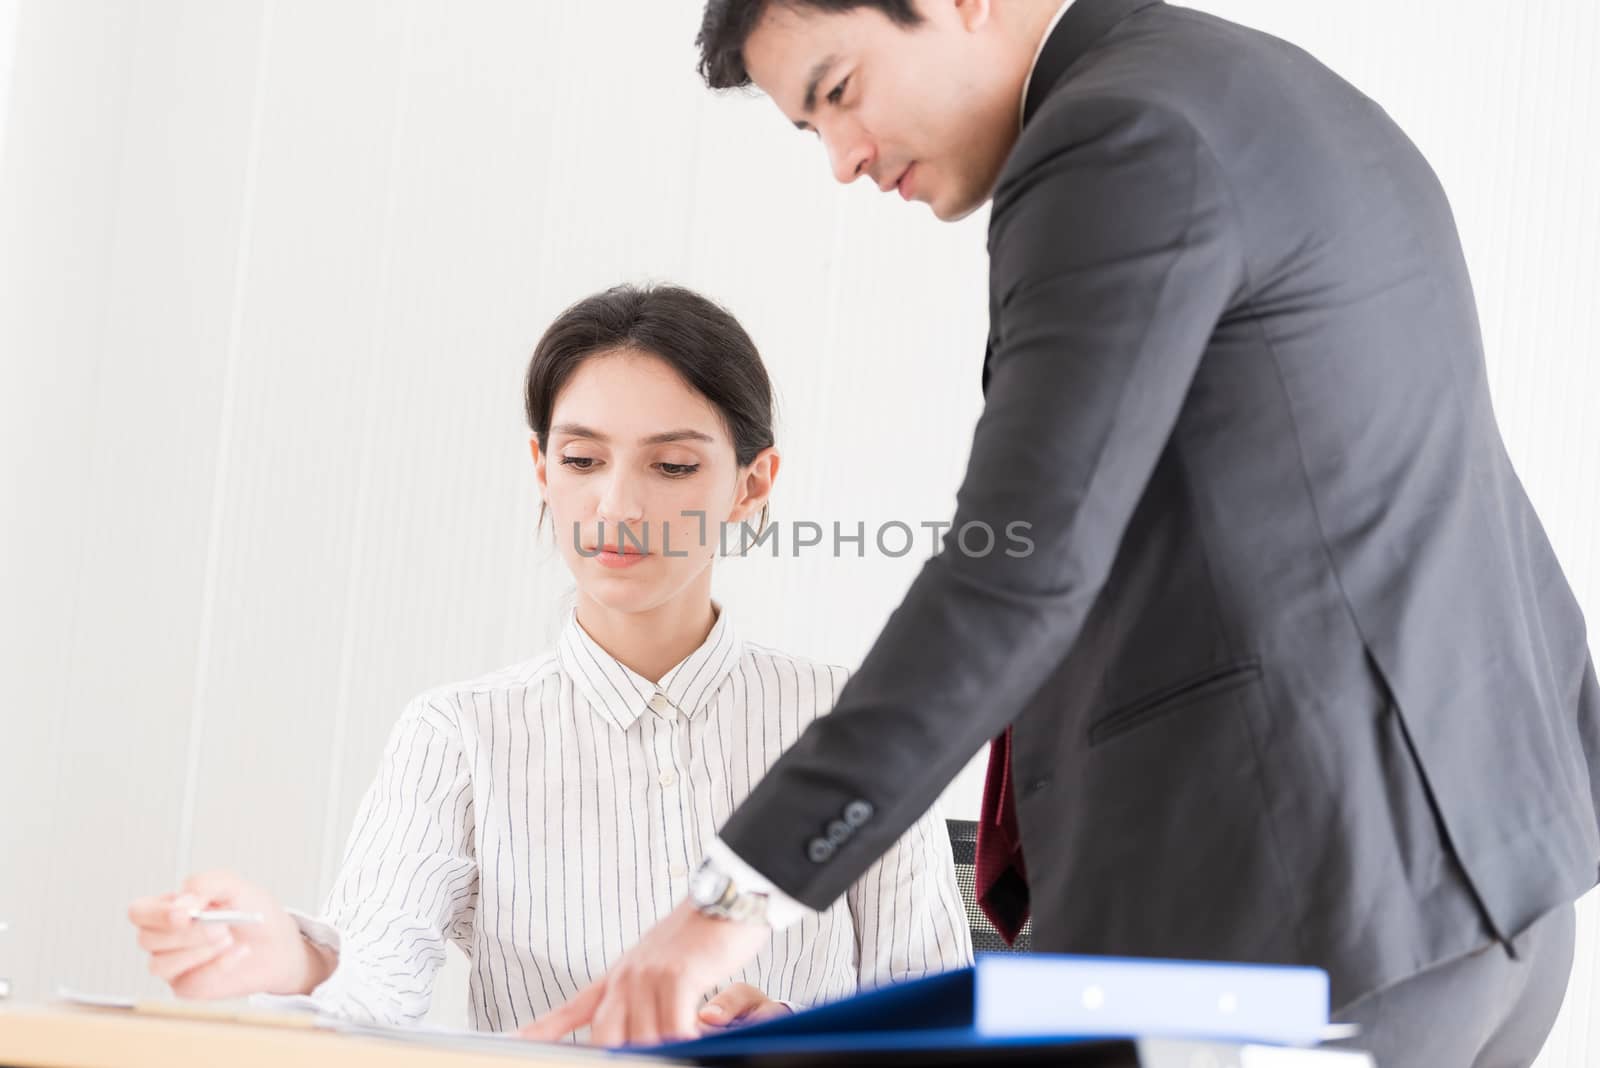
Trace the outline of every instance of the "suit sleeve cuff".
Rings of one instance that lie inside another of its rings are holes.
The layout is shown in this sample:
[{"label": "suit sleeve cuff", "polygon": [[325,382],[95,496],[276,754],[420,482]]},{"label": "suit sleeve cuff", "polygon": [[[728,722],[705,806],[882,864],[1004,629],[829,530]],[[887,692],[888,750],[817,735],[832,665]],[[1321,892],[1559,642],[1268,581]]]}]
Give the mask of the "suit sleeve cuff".
[{"label": "suit sleeve cuff", "polygon": [[719,837],[711,842],[705,858],[732,879],[739,890],[765,894],[768,899],[767,922],[775,931],[788,928],[813,911],[784,892],[741,858]]}]

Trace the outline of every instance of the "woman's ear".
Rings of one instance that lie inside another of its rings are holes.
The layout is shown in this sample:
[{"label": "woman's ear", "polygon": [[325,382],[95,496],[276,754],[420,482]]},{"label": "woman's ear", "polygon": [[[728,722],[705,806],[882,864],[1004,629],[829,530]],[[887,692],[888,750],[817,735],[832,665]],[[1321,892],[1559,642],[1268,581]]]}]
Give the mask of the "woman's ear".
[{"label": "woman's ear", "polygon": [[546,455],[540,447],[537,436],[533,434],[530,438],[530,450],[534,465],[541,504],[539,512],[538,527],[542,527],[544,519],[548,511],[549,503],[547,475]]},{"label": "woman's ear", "polygon": [[734,505],[729,518],[731,522],[746,521],[751,517],[761,514],[769,499],[781,464],[781,457],[775,447],[769,447],[760,453],[740,473]]},{"label": "woman's ear", "polygon": [[530,436],[529,445],[540,493],[542,499],[547,499],[548,490],[546,460],[546,456],[540,448],[537,436]]}]

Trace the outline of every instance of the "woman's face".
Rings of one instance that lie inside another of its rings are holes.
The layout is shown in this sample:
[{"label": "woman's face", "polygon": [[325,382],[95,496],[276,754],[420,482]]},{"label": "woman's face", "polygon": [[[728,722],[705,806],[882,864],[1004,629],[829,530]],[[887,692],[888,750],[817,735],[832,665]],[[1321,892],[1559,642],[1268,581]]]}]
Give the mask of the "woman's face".
[{"label": "woman's face", "polygon": [[[649,611],[687,593],[709,597],[709,567],[718,550],[721,525],[758,517],[776,471],[777,455],[770,448],[745,469],[738,467],[730,434],[718,410],[659,357],[637,350],[623,350],[587,358],[564,384],[554,401],[545,455],[533,440],[534,461],[563,556],[582,593],[617,612]],[[727,544],[738,545],[738,530],[732,529]]]}]

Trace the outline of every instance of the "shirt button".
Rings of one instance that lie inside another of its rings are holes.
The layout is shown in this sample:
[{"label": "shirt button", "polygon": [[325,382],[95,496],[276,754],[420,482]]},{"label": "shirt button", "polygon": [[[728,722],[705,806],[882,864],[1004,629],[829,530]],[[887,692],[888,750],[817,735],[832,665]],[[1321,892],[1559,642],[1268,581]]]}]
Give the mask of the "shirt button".
[{"label": "shirt button", "polygon": [[675,772],[669,770],[661,773],[659,777],[660,784],[664,787],[671,787],[675,785],[678,780]]},{"label": "shirt button", "polygon": [[675,863],[670,868],[670,874],[673,879],[682,879],[687,877],[688,871],[684,865]]},{"label": "shirt button", "polygon": [[657,693],[649,699],[648,705],[651,709],[661,715],[670,716],[672,713],[672,706],[670,702],[664,694]]}]

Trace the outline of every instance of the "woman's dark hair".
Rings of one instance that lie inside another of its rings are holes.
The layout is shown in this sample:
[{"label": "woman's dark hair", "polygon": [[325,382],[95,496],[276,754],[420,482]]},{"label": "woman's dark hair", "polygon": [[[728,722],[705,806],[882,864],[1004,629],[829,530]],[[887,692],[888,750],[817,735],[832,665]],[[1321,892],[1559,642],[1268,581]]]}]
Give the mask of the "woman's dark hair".
[{"label": "woman's dark hair", "polygon": [[827,13],[841,13],[860,8],[876,9],[902,28],[910,28],[920,25],[923,19],[912,0],[708,0],[697,40],[701,55],[698,71],[711,89],[741,88],[751,83],[744,57],[744,50],[749,38],[768,9],[775,5],[799,9],[814,9]]},{"label": "woman's dark hair", "polygon": [[735,318],[716,303],[688,289],[671,285],[620,285],[573,303],[554,320],[536,345],[525,378],[525,411],[541,452],[546,452],[554,401],[569,378],[587,358],[634,348],[663,360],[718,410],[732,437],[736,461],[742,468],[775,443],[772,388],[755,343]]}]

